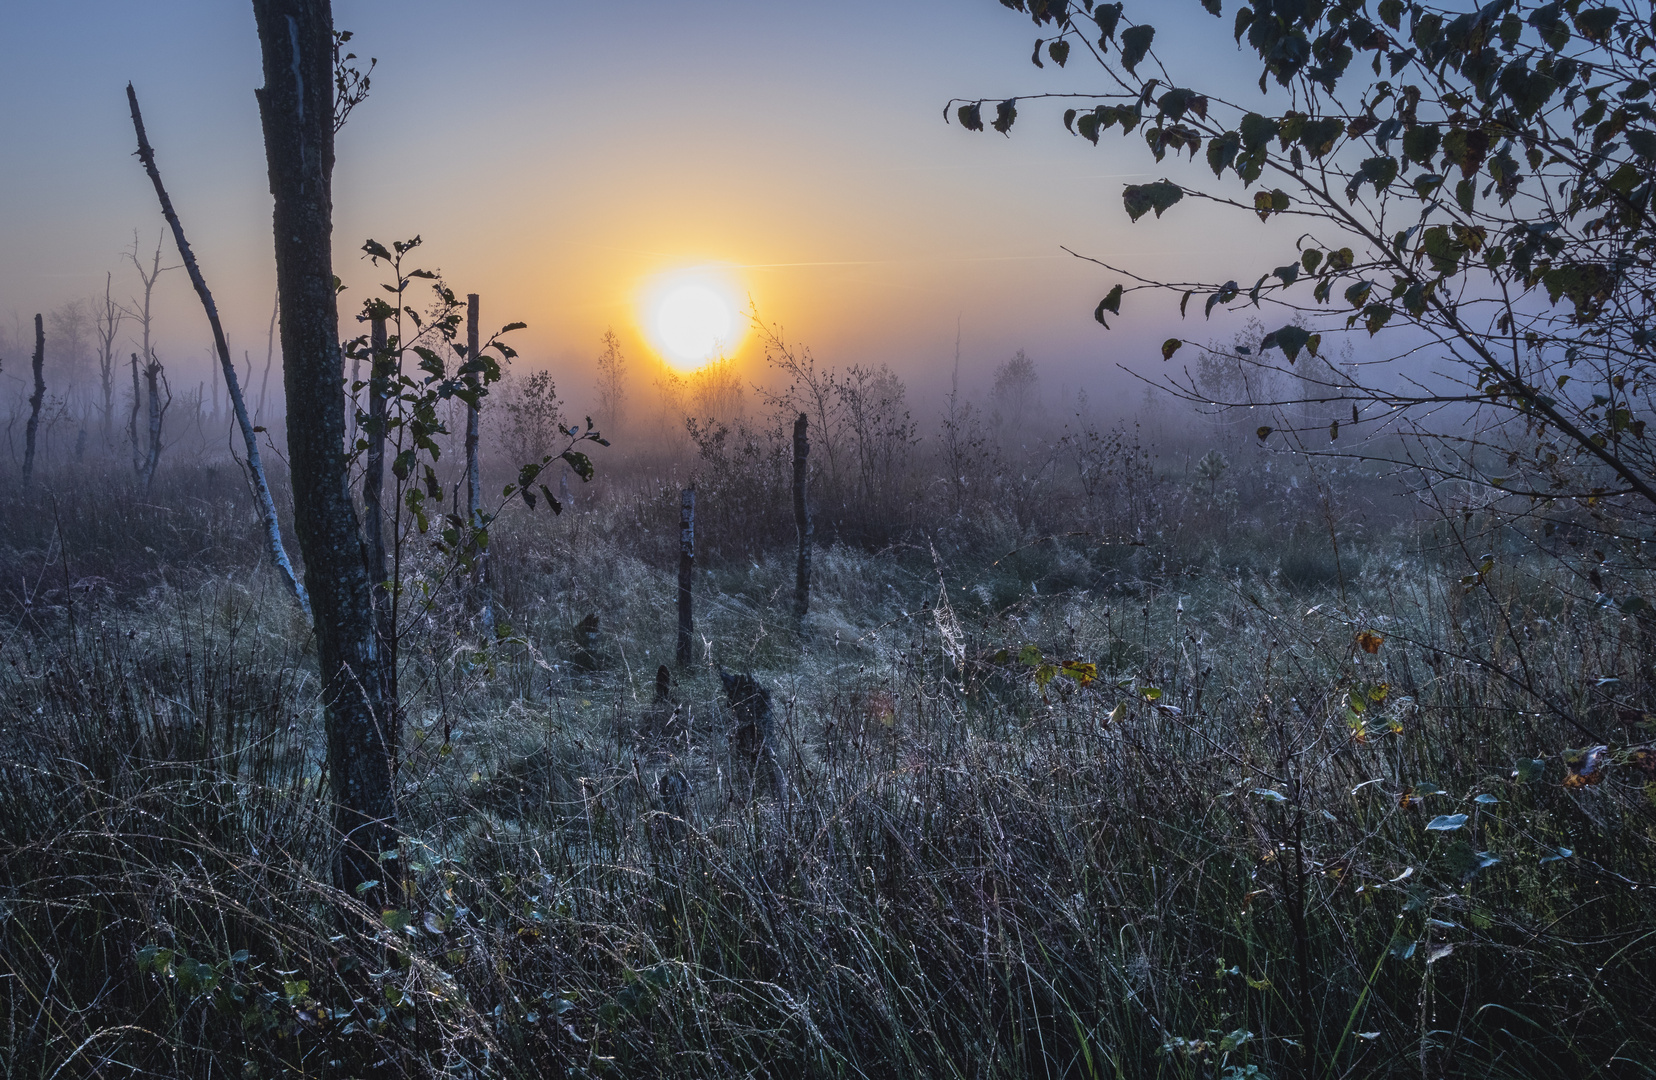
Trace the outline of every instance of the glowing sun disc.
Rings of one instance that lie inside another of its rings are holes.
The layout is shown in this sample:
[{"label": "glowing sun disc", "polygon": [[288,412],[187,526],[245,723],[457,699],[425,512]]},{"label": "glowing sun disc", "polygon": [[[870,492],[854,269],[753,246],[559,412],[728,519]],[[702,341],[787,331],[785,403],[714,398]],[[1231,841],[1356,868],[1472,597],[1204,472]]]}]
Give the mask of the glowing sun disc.
[{"label": "glowing sun disc", "polygon": [[729,343],[733,326],[733,313],[727,301],[710,288],[700,285],[682,285],[673,289],[662,298],[655,315],[655,330],[666,351],[682,362],[699,362],[710,358],[722,347]]}]

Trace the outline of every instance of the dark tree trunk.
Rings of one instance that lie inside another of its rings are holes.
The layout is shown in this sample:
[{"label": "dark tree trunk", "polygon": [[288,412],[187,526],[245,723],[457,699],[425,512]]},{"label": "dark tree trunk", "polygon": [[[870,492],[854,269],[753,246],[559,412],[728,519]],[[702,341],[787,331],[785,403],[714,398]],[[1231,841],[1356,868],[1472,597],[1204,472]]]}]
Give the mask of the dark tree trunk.
[{"label": "dark tree trunk", "polygon": [[793,492],[794,512],[798,541],[794,608],[796,617],[803,621],[808,612],[811,563],[812,525],[806,495],[808,444],[808,419],[806,413],[800,413],[795,422],[793,432]]},{"label": "dark tree trunk", "polygon": [[142,392],[140,380],[138,353],[131,353],[132,405],[129,417],[129,436],[135,473],[140,480],[143,478],[143,457],[140,446],[138,426],[138,420],[142,403]]},{"label": "dark tree trunk", "polygon": [[694,563],[694,534],[695,488],[683,489],[681,508],[681,538],[678,586],[677,665],[682,668],[690,666],[693,650],[692,588]]},{"label": "dark tree trunk", "polygon": [[26,426],[26,440],[23,470],[23,481],[26,486],[31,483],[36,451],[37,431],[46,388],[43,373],[45,339],[42,315],[35,315],[35,348],[32,358],[34,390],[29,400],[31,409]]},{"label": "dark tree trunk", "polygon": [[[184,233],[181,223],[159,173],[153,150],[148,141],[134,87],[129,82],[127,96],[138,145],[138,155],[156,191],[164,217],[171,229],[184,266],[202,304],[212,332],[215,350],[225,378],[227,393],[243,438],[247,461],[266,534],[267,548],[288,589],[306,613],[310,613],[308,597],[296,574],[283,544],[277,512],[262,463],[257,438],[233,364],[215,302]],[[214,382],[214,413],[218,411],[218,392],[216,376]]]},{"label": "dark tree trunk", "polygon": [[372,588],[348,486],[342,359],[331,251],[331,174],[334,161],[333,25],[329,0],[253,0],[261,46],[265,84],[258,94],[274,208],[274,233],[296,534],[304,560],[324,693],[329,775],[341,848],[335,864],[336,883],[347,891],[382,877],[377,855],[395,845],[396,819],[392,781],[396,739],[394,706],[387,701],[372,601]]},{"label": "dark tree trunk", "polygon": [[[163,446],[162,440],[164,415],[172,401],[170,390],[164,375],[164,367],[159,361],[152,358],[144,370],[145,381],[148,397],[148,449],[145,455],[141,475],[147,494],[152,488]],[[166,402],[160,400],[164,388],[166,392]]]}]

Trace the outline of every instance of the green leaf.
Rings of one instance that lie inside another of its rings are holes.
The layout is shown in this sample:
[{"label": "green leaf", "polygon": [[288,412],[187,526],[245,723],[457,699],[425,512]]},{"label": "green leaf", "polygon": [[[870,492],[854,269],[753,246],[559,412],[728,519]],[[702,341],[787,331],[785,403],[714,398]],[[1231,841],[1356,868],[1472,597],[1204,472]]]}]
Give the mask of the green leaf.
[{"label": "green leaf", "polygon": [[1298,140],[1313,158],[1319,158],[1329,153],[1345,130],[1345,121],[1337,117],[1327,117],[1313,120],[1306,120],[1302,126]]},{"label": "green leaf", "polygon": [[1106,41],[1114,39],[1119,22],[1123,12],[1123,3],[1118,2],[1113,4],[1102,4],[1093,9],[1093,18],[1100,31],[1099,45],[1103,48]]},{"label": "green leaf", "polygon": [[1288,209],[1291,204],[1289,195],[1280,189],[1274,189],[1270,191],[1259,191],[1254,196],[1254,209],[1262,221],[1266,220],[1274,213],[1279,213]]},{"label": "green leaf", "polygon": [[1167,338],[1162,345],[1161,351],[1164,361],[1169,360],[1174,354],[1183,344],[1182,340],[1177,338]]},{"label": "green leaf", "polygon": [[1561,297],[1568,298],[1576,308],[1576,321],[1587,322],[1595,318],[1613,292],[1618,276],[1612,267],[1598,264],[1576,263],[1557,267],[1542,274],[1541,279],[1546,288],[1551,302],[1556,304]]},{"label": "green leaf", "polygon": [[983,131],[984,127],[981,117],[981,102],[961,105],[957,111],[957,119],[964,128],[970,131]]},{"label": "green leaf", "polygon": [[1528,24],[1539,32],[1543,41],[1549,49],[1557,51],[1564,48],[1571,36],[1569,28],[1560,17],[1562,5],[1556,2],[1536,8],[1527,19]]},{"label": "green leaf", "polygon": [[1602,45],[1607,43],[1611,32],[1622,14],[1615,7],[1600,7],[1578,12],[1575,16],[1576,31],[1584,38],[1593,43]]},{"label": "green leaf", "polygon": [[1048,54],[1061,68],[1066,64],[1071,48],[1069,41],[1061,39],[1051,42],[1048,48]]},{"label": "green leaf", "polygon": [[569,450],[563,452],[561,456],[581,478],[583,482],[590,482],[594,475],[595,470],[588,456],[578,451]]},{"label": "green leaf", "polygon": [[1148,25],[1139,25],[1123,31],[1121,35],[1121,63],[1128,72],[1134,73],[1137,66],[1147,54],[1155,34],[1155,27]]},{"label": "green leaf", "polygon": [[1235,299],[1239,292],[1239,285],[1233,280],[1223,285],[1220,290],[1209,297],[1206,305],[1205,316],[1210,318],[1214,307],[1222,304],[1226,304]]},{"label": "green leaf", "polygon": [[1470,178],[1476,174],[1489,148],[1489,135],[1481,129],[1471,129],[1456,127],[1447,132],[1442,138],[1442,149],[1446,162],[1460,167],[1463,177]]},{"label": "green leaf", "polygon": [[1266,146],[1270,140],[1277,137],[1282,129],[1279,121],[1254,113],[1248,113],[1242,120],[1239,127],[1244,147],[1250,151],[1260,149]]},{"label": "green leaf", "polygon": [[1120,304],[1123,293],[1123,288],[1122,284],[1116,284],[1099,305],[1099,311],[1108,311],[1113,314],[1120,315]]},{"label": "green leaf", "polygon": [[1390,156],[1375,156],[1363,161],[1353,175],[1347,186],[1348,198],[1355,199],[1361,186],[1366,183],[1372,183],[1377,195],[1381,194],[1397,177],[1399,170],[1399,162]]},{"label": "green leaf", "polygon": [[1146,185],[1127,185],[1124,190],[1123,197],[1124,205],[1132,221],[1136,221],[1154,208]]},{"label": "green leaf", "polygon": [[1445,832],[1458,830],[1464,826],[1469,818],[1467,814],[1451,814],[1449,815],[1440,815],[1432,819],[1426,826],[1428,830]]},{"label": "green leaf", "polygon": [[1014,99],[1009,99],[998,103],[996,117],[992,125],[996,131],[1004,135],[1008,134],[1016,119],[1017,113]]},{"label": "green leaf", "polygon": [[1472,179],[1468,178],[1459,182],[1456,187],[1455,196],[1457,204],[1463,212],[1469,214],[1473,212],[1475,193],[1475,185]]},{"label": "green leaf", "polygon": [[1183,191],[1179,186],[1163,179],[1155,183],[1144,185],[1128,185],[1124,188],[1123,199],[1131,220],[1135,221],[1152,209],[1158,218],[1167,209],[1183,199]]},{"label": "green leaf", "polygon": [[1290,324],[1281,328],[1274,332],[1275,343],[1282,349],[1285,356],[1291,364],[1296,361],[1301,351],[1309,340],[1311,335],[1305,328]]},{"label": "green leaf", "polygon": [[1233,166],[1241,145],[1241,136],[1235,132],[1227,132],[1208,141],[1206,156],[1207,161],[1215,176],[1220,176],[1225,168]]}]

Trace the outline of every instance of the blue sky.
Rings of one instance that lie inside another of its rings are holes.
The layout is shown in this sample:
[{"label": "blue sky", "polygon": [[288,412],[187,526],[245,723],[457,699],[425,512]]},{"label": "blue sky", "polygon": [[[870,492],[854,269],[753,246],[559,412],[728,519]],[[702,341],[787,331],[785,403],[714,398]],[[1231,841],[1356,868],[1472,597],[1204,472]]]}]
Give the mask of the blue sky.
[{"label": "blue sky", "polygon": [[[1126,222],[1120,186],[1174,172],[1125,139],[1096,148],[1063,132],[1057,104],[1027,102],[1011,140],[943,123],[948,99],[1099,87],[1086,69],[1037,71],[1028,61],[1036,27],[992,0],[785,4],[727,0],[601,4],[340,0],[334,13],[358,52],[380,58],[371,96],[342,132],[336,180],[336,262],[353,307],[371,281],[355,250],[363,239],[423,235],[427,257],[459,290],[483,293],[486,322],[528,321],[520,346],[528,363],[551,366],[568,393],[583,394],[600,333],[612,325],[635,354],[647,353],[638,299],[661,274],[709,264],[828,363],[889,362],[920,389],[941,382],[959,323],[969,384],[1022,346],[1043,366],[1049,384],[1112,386],[1115,362],[1147,360],[1169,327],[1170,304],[1149,303],[1107,333],[1090,320],[1093,305],[1115,280],[1059,252],[1059,244],[1156,271],[1242,276],[1279,237],[1238,217],[1192,208],[1164,222]],[[10,45],[0,84],[0,322],[100,290],[107,269],[130,294],[137,281],[119,258],[135,229],[153,246],[161,221],[133,150],[123,87],[135,82],[166,179],[240,350],[263,351],[272,287],[268,197],[253,89],[262,81],[250,5],[219,0],[14,4],[2,19]],[[181,273],[160,292],[162,349],[179,365],[202,364],[208,332]],[[1186,58],[1248,90],[1248,72],[1223,25],[1188,0]]]}]

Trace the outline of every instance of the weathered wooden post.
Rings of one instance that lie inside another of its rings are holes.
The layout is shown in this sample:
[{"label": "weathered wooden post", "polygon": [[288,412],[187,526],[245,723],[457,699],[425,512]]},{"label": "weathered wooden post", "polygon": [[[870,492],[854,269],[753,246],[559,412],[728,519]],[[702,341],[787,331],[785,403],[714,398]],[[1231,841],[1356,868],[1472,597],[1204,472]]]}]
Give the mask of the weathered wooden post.
[{"label": "weathered wooden post", "polygon": [[693,633],[692,588],[694,561],[694,535],[695,489],[691,487],[682,491],[680,531],[681,535],[678,594],[677,663],[681,668],[690,666],[692,658]]},{"label": "weathered wooden post", "polygon": [[811,560],[812,525],[806,495],[808,444],[808,415],[801,412],[795,422],[793,432],[793,493],[794,513],[798,538],[798,547],[794,609],[797,618],[803,620],[808,613]]},{"label": "weathered wooden post", "polygon": [[[473,529],[481,529],[483,522],[481,502],[480,467],[480,400],[468,404],[465,442],[468,497],[468,515]],[[481,380],[475,368],[480,349],[479,315],[480,299],[478,294],[467,294],[467,362],[475,366],[467,381],[474,395],[481,392]],[[474,585],[478,599],[480,617],[485,631],[492,635],[494,619],[487,577],[487,549],[477,550],[474,574]]]},{"label": "weathered wooden post", "polygon": [[36,445],[39,420],[46,389],[43,376],[44,348],[45,341],[42,316],[37,313],[35,317],[35,348],[32,359],[34,391],[30,399],[31,412],[26,427],[26,444],[23,468],[23,481],[26,486],[32,482],[32,472],[36,454]]}]

